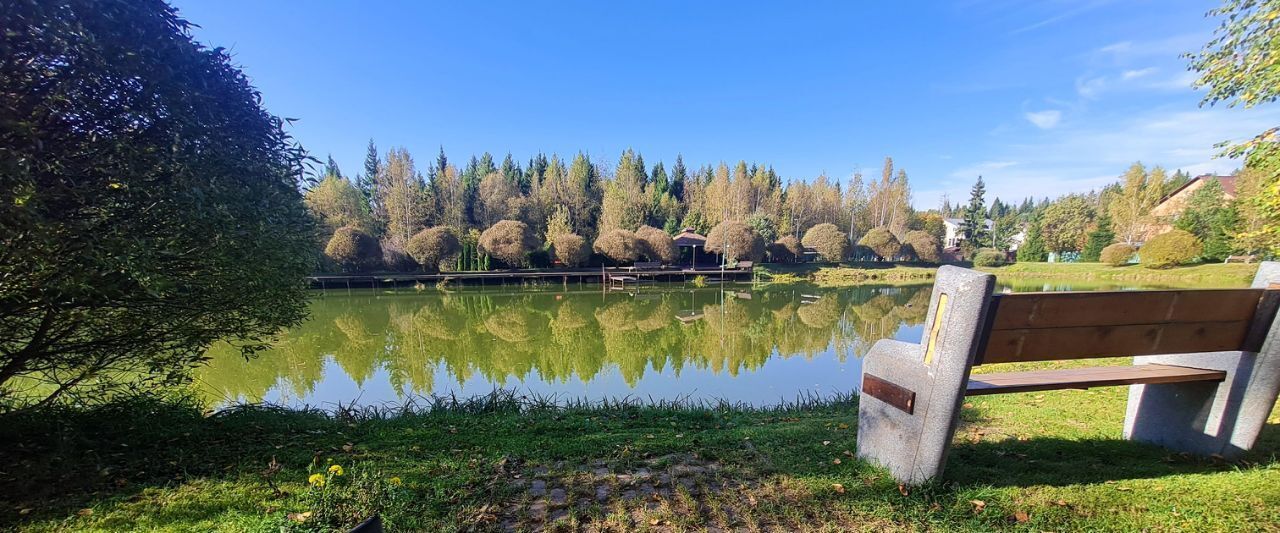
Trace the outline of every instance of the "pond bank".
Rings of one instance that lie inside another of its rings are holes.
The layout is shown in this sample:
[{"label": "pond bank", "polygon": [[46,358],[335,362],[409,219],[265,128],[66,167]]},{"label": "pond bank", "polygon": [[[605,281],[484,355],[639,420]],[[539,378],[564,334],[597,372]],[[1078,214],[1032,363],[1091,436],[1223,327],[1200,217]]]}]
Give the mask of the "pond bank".
[{"label": "pond bank", "polygon": [[1279,416],[1274,412],[1258,446],[1240,464],[1185,457],[1154,447],[1119,440],[1127,387],[974,398],[965,404],[945,483],[902,491],[886,474],[850,457],[856,441],[856,402],[845,396],[770,409],[617,402],[566,407],[503,393],[463,402],[442,399],[431,412],[357,411],[321,412],[242,407],[207,417],[196,403],[139,399],[88,410],[50,411],[3,421],[0,437],[10,444],[0,450],[0,526],[32,531],[87,531],[144,529],[213,530],[331,529],[355,524],[367,511],[379,510],[392,530],[535,529],[548,524],[566,529],[671,531],[708,527],[792,530],[823,525],[829,529],[990,530],[1014,526],[1036,530],[1240,530],[1280,522]]},{"label": "pond bank", "polygon": [[[993,274],[1001,281],[1025,279],[1078,281],[1117,284],[1134,283],[1213,287],[1247,287],[1258,269],[1258,264],[1203,264],[1157,270],[1135,265],[1115,267],[1099,263],[1015,263],[1008,266],[978,269]],[[836,266],[813,264],[789,265],[766,264],[759,268],[768,275],[760,277],[774,283],[809,283],[829,287],[850,286],[871,283],[902,284],[930,283],[936,272],[937,266],[906,263],[847,263]]]}]

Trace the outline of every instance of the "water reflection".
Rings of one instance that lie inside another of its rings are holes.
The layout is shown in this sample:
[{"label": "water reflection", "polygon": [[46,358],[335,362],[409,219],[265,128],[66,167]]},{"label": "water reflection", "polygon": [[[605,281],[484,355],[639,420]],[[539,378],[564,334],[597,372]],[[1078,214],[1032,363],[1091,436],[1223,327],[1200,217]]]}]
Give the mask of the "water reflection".
[{"label": "water reflection", "polygon": [[411,395],[483,393],[497,386],[579,397],[711,397],[765,404],[806,391],[822,393],[853,390],[858,377],[858,360],[877,340],[894,337],[915,339],[927,311],[929,286],[908,287],[863,287],[825,292],[813,288],[758,291],[746,289],[667,290],[647,288],[637,293],[546,292],[372,293],[328,294],[313,301],[311,320],[284,335],[273,349],[248,362],[224,345],[210,350],[211,362],[197,374],[202,389],[214,402],[269,401],[294,404],[359,401],[365,403],[391,402]]}]

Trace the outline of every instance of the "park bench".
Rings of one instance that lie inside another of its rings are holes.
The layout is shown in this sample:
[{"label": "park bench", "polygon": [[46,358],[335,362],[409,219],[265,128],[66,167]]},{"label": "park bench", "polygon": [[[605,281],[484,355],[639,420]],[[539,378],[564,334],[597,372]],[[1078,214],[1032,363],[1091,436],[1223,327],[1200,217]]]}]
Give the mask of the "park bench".
[{"label": "park bench", "polygon": [[[881,339],[864,358],[857,439],[858,457],[887,468],[900,482],[916,484],[941,476],[965,396],[1130,385],[1123,436],[1128,439],[1207,456],[1236,457],[1253,446],[1280,392],[1280,340],[1275,316],[1280,297],[1280,263],[1263,262],[1250,289],[1030,293],[993,295],[994,276],[949,265],[939,268],[921,344]],[[1134,355],[1134,365],[973,374],[971,368],[985,364],[1070,360]]]},{"label": "park bench", "polygon": [[1224,260],[1224,264],[1236,262],[1248,264],[1256,260],[1256,256],[1252,255],[1230,255]]},{"label": "park bench", "polygon": [[661,262],[634,262],[632,268],[634,270],[640,271],[647,270],[656,270],[661,268]]},{"label": "park bench", "polygon": [[752,269],[754,265],[752,261],[740,261],[736,263],[736,268],[743,270],[748,270]]}]

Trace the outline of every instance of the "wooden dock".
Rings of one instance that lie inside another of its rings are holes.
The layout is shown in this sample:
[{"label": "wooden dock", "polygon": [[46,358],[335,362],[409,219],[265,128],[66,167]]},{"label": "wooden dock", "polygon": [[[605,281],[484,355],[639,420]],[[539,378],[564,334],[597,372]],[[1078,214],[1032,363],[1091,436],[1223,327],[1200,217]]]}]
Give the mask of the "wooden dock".
[{"label": "wooden dock", "polygon": [[342,288],[394,288],[419,284],[434,285],[441,282],[480,286],[499,285],[520,285],[528,283],[590,284],[599,283],[609,285],[625,278],[626,284],[631,285],[647,282],[685,282],[697,276],[714,277],[715,282],[751,282],[753,278],[753,269],[686,268],[640,269],[621,267],[601,269],[533,269],[431,273],[321,274],[307,277],[313,288],[329,289]]}]

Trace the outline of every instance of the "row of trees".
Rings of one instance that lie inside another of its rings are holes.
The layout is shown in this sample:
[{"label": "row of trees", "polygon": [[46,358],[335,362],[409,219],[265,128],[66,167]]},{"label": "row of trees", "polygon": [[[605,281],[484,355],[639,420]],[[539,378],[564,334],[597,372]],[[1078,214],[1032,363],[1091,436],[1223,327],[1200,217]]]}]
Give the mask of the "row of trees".
[{"label": "row of trees", "polygon": [[669,238],[685,226],[709,235],[707,249],[721,252],[727,244],[734,259],[759,260],[768,251],[778,251],[777,257],[793,258],[801,254],[800,239],[817,226],[823,227],[813,239],[831,243],[831,234],[841,234],[847,246],[821,255],[837,260],[847,257],[856,241],[875,229],[883,229],[902,242],[910,231],[924,231],[939,240],[943,231],[940,214],[916,214],[910,206],[911,192],[907,174],[887,157],[880,178],[865,186],[859,173],[843,184],[822,175],[811,181],[796,180],[786,184],[771,167],[739,161],[732,169],[725,163],[690,171],[678,155],[669,173],[662,161],[647,169],[643,156],[627,149],[612,167],[578,152],[567,165],[558,155],[537,154],[522,167],[509,153],[499,165],[489,153],[473,158],[459,172],[442,150],[423,172],[406,149],[392,149],[382,157],[371,140],[363,171],[348,179],[331,157],[320,179],[306,191],[306,203],[321,227],[318,237],[334,267],[346,269],[469,268],[457,259],[472,250],[511,266],[556,260],[569,265],[583,264],[593,251],[610,261],[627,262],[642,258],[670,263],[676,256]]}]

